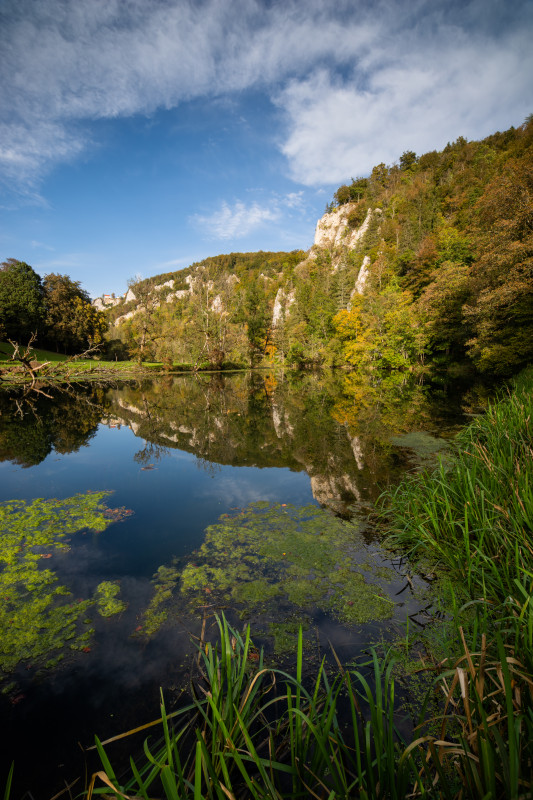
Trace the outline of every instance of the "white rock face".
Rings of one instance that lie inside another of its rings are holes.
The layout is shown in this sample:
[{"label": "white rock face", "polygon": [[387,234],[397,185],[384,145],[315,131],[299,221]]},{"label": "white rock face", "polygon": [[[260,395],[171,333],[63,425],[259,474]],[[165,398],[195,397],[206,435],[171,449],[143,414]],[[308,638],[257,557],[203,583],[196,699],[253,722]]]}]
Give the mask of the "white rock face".
[{"label": "white rock face", "polygon": [[211,310],[216,313],[221,313],[223,310],[223,306],[222,299],[220,295],[216,295],[211,304]]},{"label": "white rock face", "polygon": [[130,319],[135,315],[135,311],[131,311],[121,316],[116,319],[114,325],[116,326],[120,324],[124,321],[128,319]]},{"label": "white rock face", "polygon": [[167,286],[171,288],[175,287],[174,286],[174,281],[175,280],[172,279],[168,280],[168,281],[154,287],[155,290],[160,290]]},{"label": "white rock face", "polygon": [[326,214],[318,221],[315,232],[314,242],[314,246],[323,248],[334,249],[343,246],[349,248],[353,248],[357,242],[364,234],[368,228],[372,215],[372,209],[368,209],[364,222],[359,228],[351,229],[348,226],[348,220],[349,214],[356,208],[355,204],[350,203],[338,207],[331,212]]},{"label": "white rock face", "polygon": [[184,289],[186,290],[178,290],[172,293],[170,293],[167,297],[167,302],[169,302],[173,299],[179,299],[184,297],[190,294],[190,290],[188,289]]},{"label": "white rock face", "polygon": [[137,299],[135,294],[131,288],[130,288],[126,294],[124,299],[126,303]]},{"label": "white rock face", "polygon": [[362,294],[365,288],[369,276],[370,256],[365,256],[363,262],[359,271],[357,280],[355,286],[354,292],[352,295],[355,293]]},{"label": "white rock face", "polygon": [[114,298],[110,295],[104,295],[101,297],[99,297],[92,301],[92,305],[98,310],[105,310],[105,309],[116,305],[122,301],[122,297]]},{"label": "white rock face", "polygon": [[351,444],[352,449],[357,466],[360,471],[364,468],[364,464],[363,453],[359,437],[357,436],[351,437],[347,434]]},{"label": "white rock face", "polygon": [[290,310],[290,306],[295,302],[295,291],[293,290],[287,294],[285,292],[282,288],[279,288],[275,300],[273,309],[272,326],[275,327],[282,321],[283,316],[287,316]]}]

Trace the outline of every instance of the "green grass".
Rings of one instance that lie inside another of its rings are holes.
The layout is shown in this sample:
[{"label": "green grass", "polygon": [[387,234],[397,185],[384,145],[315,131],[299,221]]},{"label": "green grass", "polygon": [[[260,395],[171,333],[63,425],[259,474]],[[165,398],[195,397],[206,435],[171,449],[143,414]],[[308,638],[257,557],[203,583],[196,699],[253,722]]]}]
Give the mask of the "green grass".
[{"label": "green grass", "polygon": [[[68,357],[68,356],[58,353],[37,348],[31,348],[31,357],[41,362],[49,361],[56,362],[65,361]],[[13,352],[13,346],[7,342],[0,342],[0,361],[9,361]]]},{"label": "green grass", "polygon": [[[51,369],[40,371],[40,377],[48,379],[52,377],[61,377],[63,373],[61,368],[55,372],[60,362],[70,362],[64,365],[69,371],[69,378],[73,375],[80,376],[89,373],[107,372],[115,374],[133,374],[142,371],[152,371],[191,372],[195,370],[195,365],[191,363],[175,363],[171,366],[163,364],[163,362],[149,362],[145,361],[140,364],[135,360],[124,361],[108,360],[99,357],[84,359],[79,359],[66,355],[38,348],[31,348],[30,357],[42,363],[52,362]],[[10,366],[17,367],[20,363],[10,360],[14,347],[6,342],[0,342],[0,362],[5,367]],[[226,371],[249,369],[246,365],[235,364],[228,362],[221,367]],[[214,369],[211,364],[206,363],[196,367],[200,371],[221,371]]]},{"label": "green grass", "polygon": [[[340,671],[330,682],[323,663],[312,681],[303,680],[303,647],[301,631],[297,642],[296,676],[264,667],[263,656],[251,644],[249,627],[243,637],[222,618],[219,622],[219,643],[202,645],[199,650],[200,678],[192,688],[192,702],[169,714],[161,698],[161,718],[153,724],[163,733],[153,745],[146,739],[141,757],[130,759],[129,769],[119,777],[105,748],[112,742],[96,742],[103,769],[94,774],[87,795],[108,794],[110,786],[116,790],[114,797],[210,798],[308,798],[390,797],[396,800],[404,800],[410,788],[418,782],[418,771],[414,756],[401,744],[394,723],[394,680],[392,676],[393,658],[380,661],[374,651],[364,669],[351,672]],[[360,708],[368,709],[366,719]]]},{"label": "green grass", "polygon": [[477,419],[459,434],[452,464],[447,460],[431,473],[408,478],[395,489],[382,497],[383,516],[387,529],[387,544],[407,550],[413,559],[428,558],[448,571],[462,582],[471,597],[481,596],[490,602],[500,602],[515,592],[516,581],[528,583],[533,571],[533,368],[522,374],[513,391],[491,405],[485,415]]}]

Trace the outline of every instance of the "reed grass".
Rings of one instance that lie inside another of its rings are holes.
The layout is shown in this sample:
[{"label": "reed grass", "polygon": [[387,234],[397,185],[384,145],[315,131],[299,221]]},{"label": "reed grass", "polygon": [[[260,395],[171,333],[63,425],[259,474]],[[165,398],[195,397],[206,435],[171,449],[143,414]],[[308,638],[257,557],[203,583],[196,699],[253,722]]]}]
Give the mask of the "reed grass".
[{"label": "reed grass", "polygon": [[146,739],[141,760],[130,759],[130,772],[119,779],[105,750],[107,743],[96,742],[103,769],[93,774],[87,797],[102,795],[123,798],[163,796],[169,800],[185,798],[319,798],[323,799],[360,797],[404,799],[419,779],[414,757],[406,751],[395,725],[394,659],[389,655],[382,661],[374,650],[368,662],[353,672],[340,668],[331,682],[323,662],[313,680],[306,684],[303,674],[302,632],[297,643],[296,675],[264,667],[262,653],[250,662],[251,647],[249,627],[243,637],[222,617],[219,621],[219,642],[215,648],[209,643],[200,649],[202,676],[193,688],[193,703],[169,715],[162,698],[160,725],[163,735],[153,745]]},{"label": "reed grass", "polygon": [[506,597],[515,593],[516,581],[523,585],[530,583],[533,571],[533,368],[523,374],[512,392],[490,406],[486,414],[477,419],[458,435],[453,459],[442,463],[431,473],[410,476],[395,489],[382,495],[382,515],[387,531],[386,542],[392,547],[408,551],[412,558],[426,558],[445,568],[464,583],[471,598],[479,595],[490,601],[502,602]]},{"label": "reed grass", "polygon": [[160,738],[152,743],[146,739],[141,759],[131,760],[127,774],[116,776],[105,748],[109,744],[97,742],[103,769],[93,775],[88,794],[119,798],[224,799],[248,798],[342,800],[350,798],[373,800],[433,799],[444,800],[524,800],[533,796],[533,645],[532,453],[533,369],[517,380],[514,390],[488,409],[487,415],[473,422],[459,437],[453,462],[440,465],[433,473],[412,477],[382,498],[382,516],[389,530],[388,544],[441,567],[462,584],[472,617],[467,629],[460,626],[461,608],[457,608],[455,631],[444,644],[447,656],[429,667],[434,678],[424,699],[420,702],[412,736],[404,741],[397,727],[399,709],[395,681],[395,657],[390,651],[381,657],[372,649],[366,661],[348,669],[338,662],[332,676],[323,661],[312,681],[304,676],[302,636],[298,639],[295,675],[267,667],[251,643],[249,628],[242,636],[219,618],[219,643],[202,645],[199,652],[200,677],[192,688],[192,703],[168,714],[161,699]]}]

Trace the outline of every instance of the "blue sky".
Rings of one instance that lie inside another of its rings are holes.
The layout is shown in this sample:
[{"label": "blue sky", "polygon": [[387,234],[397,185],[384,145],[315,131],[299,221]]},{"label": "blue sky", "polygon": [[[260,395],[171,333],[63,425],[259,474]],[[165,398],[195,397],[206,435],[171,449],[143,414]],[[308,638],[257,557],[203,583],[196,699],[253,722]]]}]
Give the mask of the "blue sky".
[{"label": "blue sky", "polygon": [[319,0],[0,0],[0,260],[11,257],[29,262],[40,275],[58,271],[80,281],[93,297],[106,292],[124,293],[129,278],[179,269],[210,255],[238,251],[307,249],[312,243],[315,224],[339,184],[369,172],[377,162],[394,163],[404,150],[438,150],[461,135],[471,140],[521,123],[533,110],[533,2],[529,1],[474,0],[470,2]]}]

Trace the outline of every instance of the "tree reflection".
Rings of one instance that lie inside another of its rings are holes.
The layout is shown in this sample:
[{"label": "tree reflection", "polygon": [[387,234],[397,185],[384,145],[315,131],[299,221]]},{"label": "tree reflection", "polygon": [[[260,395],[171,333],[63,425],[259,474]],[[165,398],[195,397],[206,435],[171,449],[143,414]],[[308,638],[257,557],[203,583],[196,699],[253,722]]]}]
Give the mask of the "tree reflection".
[{"label": "tree reflection", "polygon": [[394,478],[406,457],[406,451],[393,443],[394,437],[412,430],[432,432],[457,420],[457,411],[446,396],[431,400],[426,387],[403,380],[400,384],[371,375],[367,378],[341,373],[274,373],[254,371],[249,373],[184,375],[163,381],[144,381],[140,387],[130,386],[109,390],[108,399],[114,416],[146,442],[134,459],[144,464],[175,448],[195,454],[202,464],[287,468],[309,473],[314,499],[339,513],[347,515],[352,504],[373,501],[384,485]]},{"label": "tree reflection", "polygon": [[10,461],[23,467],[29,467],[41,463],[53,450],[58,453],[65,454],[78,451],[81,447],[86,445],[95,434],[105,409],[106,392],[100,387],[86,386],[75,390],[47,389],[48,395],[26,396],[24,392],[0,392],[0,461]]}]

